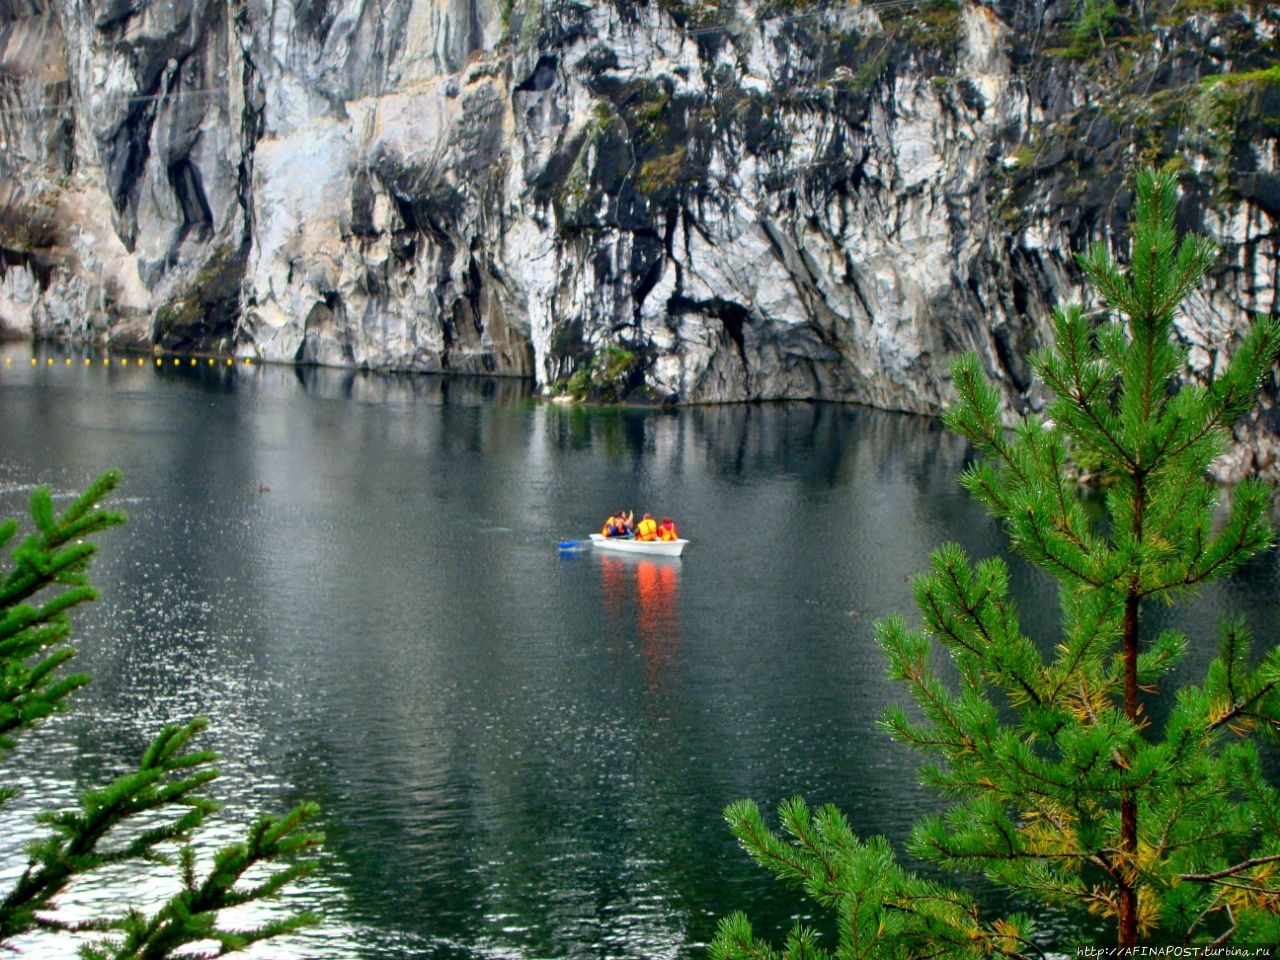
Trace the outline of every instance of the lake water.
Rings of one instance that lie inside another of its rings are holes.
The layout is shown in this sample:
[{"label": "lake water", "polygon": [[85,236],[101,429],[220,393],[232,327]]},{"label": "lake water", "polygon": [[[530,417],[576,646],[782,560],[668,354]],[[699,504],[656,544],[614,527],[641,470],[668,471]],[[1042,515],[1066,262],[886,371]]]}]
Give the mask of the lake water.
[{"label": "lake water", "polygon": [[[795,793],[842,806],[859,831],[903,839],[913,819],[936,802],[916,786],[912,758],[874,726],[886,703],[900,700],[873,640],[874,619],[898,611],[914,617],[909,581],[943,540],[958,540],[978,556],[1001,551],[1003,537],[954,482],[967,450],[930,421],[838,406],[797,404],[660,411],[592,410],[536,402],[524,383],[200,364],[176,368],[66,352],[0,349],[0,508],[17,515],[36,483],[67,497],[108,467],[122,468],[128,525],[103,535],[94,578],[103,598],[78,618],[79,665],[95,677],[72,711],[27,740],[6,774],[29,791],[0,815],[0,880],[20,867],[38,794],[57,803],[129,766],[160,724],[204,714],[227,775],[214,788],[227,807],[207,841],[227,841],[258,812],[280,812],[303,797],[320,802],[327,839],[324,868],[286,901],[324,910],[322,926],[249,955],[274,958],[690,958],[702,956],[719,916],[744,908],[766,929],[785,929],[802,906],[738,851],[721,818],[726,803],[750,796],[769,809]],[[1262,641],[1279,621],[1277,556],[1268,554],[1191,609],[1162,614],[1201,643],[1182,673],[1193,677],[1208,656],[1221,610],[1243,609]],[[679,561],[642,560],[558,549],[561,540],[586,538],[618,506],[671,514],[692,543]],[[1014,571],[1027,628],[1052,639],[1054,590],[1020,567]],[[75,891],[73,915],[123,896],[110,878]],[[38,957],[71,956],[71,948],[36,942],[28,949]]]}]

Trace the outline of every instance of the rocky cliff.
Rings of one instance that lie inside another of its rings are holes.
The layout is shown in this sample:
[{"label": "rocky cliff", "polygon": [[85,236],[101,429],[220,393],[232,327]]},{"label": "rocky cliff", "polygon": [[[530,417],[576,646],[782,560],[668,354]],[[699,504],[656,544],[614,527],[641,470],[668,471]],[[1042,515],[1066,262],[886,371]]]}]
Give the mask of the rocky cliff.
[{"label": "rocky cliff", "polygon": [[[11,334],[171,350],[211,350],[273,361],[531,376],[544,388],[671,403],[813,397],[929,414],[947,400],[949,357],[975,348],[1005,386],[1011,410],[1036,403],[1025,356],[1044,340],[1053,305],[1085,296],[1071,255],[1124,228],[1134,167],[1173,160],[1185,176],[1184,226],[1213,236],[1224,255],[1181,323],[1194,371],[1209,371],[1254,314],[1275,312],[1280,252],[1280,80],[1277,6],[1176,0],[1123,3],[1093,34],[1080,29],[1076,0],[809,2],[805,0],[239,0],[0,0],[0,328]],[[1229,470],[1278,472],[1274,379]]]}]

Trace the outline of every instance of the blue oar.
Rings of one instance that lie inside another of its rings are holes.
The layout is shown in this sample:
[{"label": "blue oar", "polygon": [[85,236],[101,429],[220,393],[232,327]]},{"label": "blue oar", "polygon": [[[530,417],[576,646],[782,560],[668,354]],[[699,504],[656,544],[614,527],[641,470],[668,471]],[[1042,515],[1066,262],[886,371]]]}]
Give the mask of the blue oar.
[{"label": "blue oar", "polygon": [[559,549],[563,551],[567,551],[585,548],[590,545],[590,541],[578,541],[571,540],[567,541],[560,541],[559,545]]}]

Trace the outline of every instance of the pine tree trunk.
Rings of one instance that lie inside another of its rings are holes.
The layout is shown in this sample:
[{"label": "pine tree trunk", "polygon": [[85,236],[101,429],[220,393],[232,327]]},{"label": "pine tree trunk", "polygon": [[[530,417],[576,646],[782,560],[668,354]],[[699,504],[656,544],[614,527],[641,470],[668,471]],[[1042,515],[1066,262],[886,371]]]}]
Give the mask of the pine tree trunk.
[{"label": "pine tree trunk", "polygon": [[[1126,787],[1121,790],[1120,812],[1121,816],[1120,831],[1121,867],[1119,879],[1119,904],[1118,944],[1122,947],[1136,947],[1138,932],[1138,903],[1136,865],[1138,849],[1138,807],[1132,788]],[[1123,691],[1125,716],[1136,728],[1140,709],[1138,678],[1139,628],[1139,579],[1136,571],[1125,601],[1123,629]],[[1145,482],[1141,472],[1135,479],[1133,527],[1136,542],[1142,543],[1145,500]]]},{"label": "pine tree trunk", "polygon": [[[1137,802],[1130,787],[1121,791],[1120,823],[1121,873],[1119,880],[1119,917],[1118,944],[1123,948],[1137,945],[1137,890],[1133,881],[1137,878],[1134,869],[1138,844],[1138,815]],[[1139,711],[1137,670],[1138,648],[1138,597],[1132,593],[1126,600],[1123,645],[1124,669],[1124,706],[1126,717],[1136,725]]]}]

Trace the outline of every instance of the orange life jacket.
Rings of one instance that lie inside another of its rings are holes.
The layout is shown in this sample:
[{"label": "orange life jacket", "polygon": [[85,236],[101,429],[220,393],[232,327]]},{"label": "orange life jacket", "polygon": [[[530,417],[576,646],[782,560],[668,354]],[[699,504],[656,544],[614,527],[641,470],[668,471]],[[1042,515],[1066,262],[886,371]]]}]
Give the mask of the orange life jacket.
[{"label": "orange life jacket", "polygon": [[676,527],[674,523],[668,523],[661,525],[658,529],[659,538],[663,541],[673,541],[678,539],[679,535]]},{"label": "orange life jacket", "polygon": [[658,536],[657,523],[651,518],[645,518],[639,523],[636,535],[637,540],[648,541],[656,540]]}]

